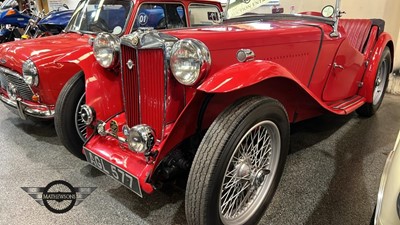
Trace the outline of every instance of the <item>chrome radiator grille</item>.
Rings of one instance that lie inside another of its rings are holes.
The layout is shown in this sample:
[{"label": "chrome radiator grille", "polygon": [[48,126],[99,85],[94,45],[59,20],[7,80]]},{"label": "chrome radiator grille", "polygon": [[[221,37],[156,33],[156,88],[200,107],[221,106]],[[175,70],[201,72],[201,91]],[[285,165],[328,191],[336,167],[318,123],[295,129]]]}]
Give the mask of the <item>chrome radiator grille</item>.
[{"label": "chrome radiator grille", "polygon": [[2,88],[6,89],[9,83],[11,83],[16,87],[18,91],[18,95],[24,99],[28,100],[32,100],[33,93],[29,86],[26,84],[21,75],[6,68],[2,67],[0,67],[0,84]]},{"label": "chrome radiator grille", "polygon": [[146,124],[152,127],[155,131],[157,139],[161,137],[164,124],[165,112],[165,86],[164,57],[162,49],[137,49],[123,45],[121,45],[122,65],[123,92],[125,104],[125,113],[128,126],[131,127],[138,124]]}]

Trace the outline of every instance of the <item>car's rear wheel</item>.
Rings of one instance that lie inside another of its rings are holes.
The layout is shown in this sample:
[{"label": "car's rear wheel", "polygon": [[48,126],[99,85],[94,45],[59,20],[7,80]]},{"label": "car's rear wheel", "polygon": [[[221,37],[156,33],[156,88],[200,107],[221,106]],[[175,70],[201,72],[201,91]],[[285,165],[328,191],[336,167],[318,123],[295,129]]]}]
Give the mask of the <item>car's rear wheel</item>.
[{"label": "car's rear wheel", "polygon": [[190,171],[185,198],[186,208],[186,216],[189,224],[203,225],[210,224],[256,224],[263,215],[274,194],[282,174],[289,146],[289,124],[286,112],[281,104],[275,100],[263,97],[249,97],[234,104],[221,113],[209,128],[201,143],[197,152]]},{"label": "car's rear wheel", "polygon": [[380,61],[375,80],[373,94],[373,99],[372,103],[367,103],[358,109],[357,108],[357,112],[359,115],[369,117],[375,114],[381,105],[388,85],[389,74],[390,74],[392,60],[391,55],[390,48],[386,47],[381,57]]},{"label": "car's rear wheel", "polygon": [[82,149],[83,144],[87,137],[86,134],[86,124],[82,120],[80,112],[80,108],[85,102],[85,93],[84,76],[82,72],[79,72],[70,79],[65,85],[60,93],[56,103],[55,113],[55,117],[54,121],[57,134],[63,145],[73,154],[79,158],[85,159]]}]

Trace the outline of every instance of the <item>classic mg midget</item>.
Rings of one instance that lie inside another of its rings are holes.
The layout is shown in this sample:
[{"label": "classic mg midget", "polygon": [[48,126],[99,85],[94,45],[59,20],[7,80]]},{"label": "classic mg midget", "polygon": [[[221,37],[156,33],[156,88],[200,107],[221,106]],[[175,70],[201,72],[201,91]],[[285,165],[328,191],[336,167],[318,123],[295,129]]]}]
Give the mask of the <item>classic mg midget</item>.
[{"label": "classic mg midget", "polygon": [[[7,43],[0,46],[0,100],[10,109],[23,119],[30,118],[50,119],[54,117],[56,101],[61,90],[72,77],[84,77],[79,63],[84,62],[91,65],[97,60],[93,56],[91,44],[93,40],[99,32],[108,32],[117,36],[130,33],[140,27],[152,26],[156,29],[169,29],[190,26],[190,18],[186,16],[190,5],[193,1],[153,1],[149,3],[145,0],[81,0],[78,5],[64,33],[60,35],[22,42]],[[81,149],[84,139],[82,124],[72,122],[74,134],[78,133],[75,128],[79,131],[79,143],[76,148]],[[205,1],[195,1],[201,3],[206,3],[215,9],[215,13],[219,14],[222,10],[220,3]],[[197,24],[211,24],[211,20],[203,20],[204,16],[200,18],[192,18]],[[70,97],[77,105],[79,101],[84,102],[84,98],[80,92],[79,99],[75,99],[73,93]],[[113,76],[120,73],[115,71],[104,71],[106,75]]]},{"label": "classic mg midget", "polygon": [[[222,20],[218,10],[206,4],[191,4],[185,16],[209,23],[198,23],[203,26],[160,31],[147,27],[138,30],[121,38],[110,33],[101,33],[93,41],[93,55],[98,63],[87,63],[84,58],[80,58],[85,81],[78,76],[67,82],[57,102],[56,123],[57,130],[62,140],[76,141],[72,136],[72,125],[81,122],[86,128],[86,141],[81,149],[66,147],[76,156],[87,159],[90,163],[140,196],[144,193],[150,194],[164,184],[188,175],[185,200],[186,216],[189,224],[197,225],[220,224],[256,224],[263,215],[274,194],[282,174],[289,146],[290,124],[320,115],[326,112],[344,116],[355,111],[362,116],[372,116],[381,105],[392,67],[394,48],[390,35],[384,32],[384,21],[377,19],[341,19],[340,1],[322,8],[321,12],[310,11],[297,14],[275,14],[265,13],[273,10],[267,1],[253,0],[229,1]],[[73,99],[77,99],[84,95],[85,101],[78,111]],[[316,5],[315,1],[304,2]]]}]

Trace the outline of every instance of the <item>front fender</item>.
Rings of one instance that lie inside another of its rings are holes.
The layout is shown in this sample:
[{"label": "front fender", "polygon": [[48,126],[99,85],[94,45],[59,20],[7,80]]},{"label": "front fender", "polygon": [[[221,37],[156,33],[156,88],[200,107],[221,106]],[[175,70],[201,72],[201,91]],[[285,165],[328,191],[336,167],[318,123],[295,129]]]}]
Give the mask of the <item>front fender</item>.
[{"label": "front fender", "polygon": [[[206,78],[206,79],[197,89],[209,93],[225,93],[230,92],[254,85],[263,81],[269,79],[273,77],[284,77],[293,80],[300,85],[302,85],[289,71],[280,65],[269,61],[256,60],[250,62],[242,63],[238,63],[224,69]],[[302,89],[307,89],[304,85]]]},{"label": "front fender", "polygon": [[[329,112],[340,115],[344,115],[348,113],[344,110],[332,108],[328,104],[318,97],[306,86],[289,71],[282,66],[276,63],[268,61],[258,60],[244,63],[238,63],[220,71],[206,78],[206,79],[198,88],[198,90],[208,93],[229,93],[254,87],[256,88],[266,88],[271,90],[260,90],[271,95],[268,97],[274,97],[279,100],[287,98],[290,94],[284,91],[286,87],[279,88],[279,85],[289,85],[289,86],[300,90],[313,100],[320,106]],[[293,108],[293,103],[285,103],[281,101],[285,108]],[[272,87],[268,83],[272,83],[276,86]],[[296,98],[299,96],[290,96]],[[262,84],[267,84],[266,86]]]},{"label": "front fender", "polygon": [[123,111],[123,100],[121,84],[121,77],[118,70],[109,70],[102,67],[97,62],[93,54],[92,48],[89,46],[85,53],[79,52],[81,53],[75,52],[59,60],[59,62],[63,62],[74,63],[78,65],[84,74],[86,94],[86,104],[94,108],[96,112],[96,118],[103,121]]},{"label": "front fender", "polygon": [[390,48],[392,55],[391,53],[392,59],[391,72],[393,68],[393,60],[394,54],[393,43],[391,35],[387,33],[382,33],[379,37],[376,43],[374,48],[371,53],[369,59],[369,64],[365,73],[363,80],[363,86],[359,91],[359,95],[365,97],[368,103],[372,103],[373,99],[373,93],[375,80],[380,61],[381,57],[386,46]]}]

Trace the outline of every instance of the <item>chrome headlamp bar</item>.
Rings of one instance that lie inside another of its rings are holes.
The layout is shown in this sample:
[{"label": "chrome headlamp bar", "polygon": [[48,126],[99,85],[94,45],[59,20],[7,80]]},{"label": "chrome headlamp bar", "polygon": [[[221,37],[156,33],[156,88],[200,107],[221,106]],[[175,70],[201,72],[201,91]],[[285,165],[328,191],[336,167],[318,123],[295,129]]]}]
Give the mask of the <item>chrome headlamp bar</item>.
[{"label": "chrome headlamp bar", "polygon": [[136,31],[128,35],[123,36],[121,39],[121,44],[134,48],[147,49],[163,48],[166,49],[166,47],[171,46],[178,40],[177,38],[167,34],[159,32],[150,27],[151,28],[140,28]]}]

